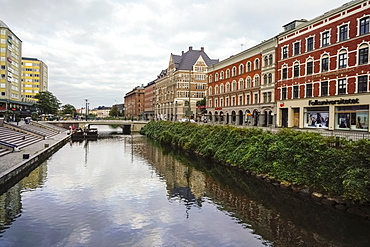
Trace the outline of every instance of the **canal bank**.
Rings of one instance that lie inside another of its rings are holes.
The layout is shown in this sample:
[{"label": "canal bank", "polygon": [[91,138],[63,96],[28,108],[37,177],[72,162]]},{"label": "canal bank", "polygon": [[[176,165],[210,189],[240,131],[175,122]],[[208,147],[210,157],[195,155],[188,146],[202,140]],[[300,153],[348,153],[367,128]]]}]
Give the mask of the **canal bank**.
[{"label": "canal bank", "polygon": [[21,149],[19,152],[13,152],[0,157],[0,183],[1,187],[0,192],[10,186],[31,171],[46,159],[50,157],[54,153],[68,142],[70,141],[71,137],[68,133],[68,130],[65,131],[50,138],[45,139]]}]

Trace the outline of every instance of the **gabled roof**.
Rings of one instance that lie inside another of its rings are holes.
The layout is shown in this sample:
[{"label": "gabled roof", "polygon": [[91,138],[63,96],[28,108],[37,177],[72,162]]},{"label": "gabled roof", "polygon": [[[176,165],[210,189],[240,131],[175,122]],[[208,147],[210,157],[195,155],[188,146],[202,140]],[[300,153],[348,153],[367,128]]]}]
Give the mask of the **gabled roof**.
[{"label": "gabled roof", "polygon": [[192,47],[189,47],[189,50],[181,55],[177,55],[171,54],[172,61],[175,65],[176,70],[192,70],[193,66],[199,58],[201,56],[204,61],[208,67],[220,61],[217,59],[210,59],[208,55],[204,52],[204,48],[202,46],[201,50],[193,50]]}]

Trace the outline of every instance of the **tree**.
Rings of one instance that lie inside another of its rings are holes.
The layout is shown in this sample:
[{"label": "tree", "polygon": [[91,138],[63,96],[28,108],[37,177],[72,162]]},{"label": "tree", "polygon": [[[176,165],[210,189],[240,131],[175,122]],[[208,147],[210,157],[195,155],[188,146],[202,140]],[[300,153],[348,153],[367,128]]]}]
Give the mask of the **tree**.
[{"label": "tree", "polygon": [[118,109],[117,105],[113,105],[112,109],[110,110],[109,115],[113,117],[118,116]]},{"label": "tree", "polygon": [[74,106],[70,104],[65,104],[67,105],[64,105],[60,108],[62,108],[61,112],[62,110],[62,114],[70,114],[73,118],[76,114],[76,110]]},{"label": "tree", "polygon": [[40,92],[33,97],[38,100],[36,104],[36,106],[41,113],[44,114],[56,114],[58,111],[61,104],[60,102],[51,92],[47,91],[42,91],[44,92]]},{"label": "tree", "polygon": [[206,99],[205,97],[201,100],[196,102],[196,106],[200,109],[200,114],[206,114],[207,110],[206,109]]}]

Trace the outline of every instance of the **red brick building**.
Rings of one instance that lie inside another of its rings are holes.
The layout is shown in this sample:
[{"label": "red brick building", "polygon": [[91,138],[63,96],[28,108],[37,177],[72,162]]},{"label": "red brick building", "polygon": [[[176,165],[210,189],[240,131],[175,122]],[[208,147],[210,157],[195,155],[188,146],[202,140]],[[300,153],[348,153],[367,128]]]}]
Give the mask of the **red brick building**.
[{"label": "red brick building", "polygon": [[155,81],[153,81],[149,83],[144,87],[144,113],[143,111],[144,120],[150,120],[154,119],[155,115]]},{"label": "red brick building", "polygon": [[143,117],[144,107],[144,87],[142,86],[137,86],[131,91],[127,93],[124,97],[125,113],[125,117],[129,118],[140,119]]},{"label": "red brick building", "polygon": [[209,67],[208,70],[207,110],[209,120],[217,123],[243,125],[267,126],[273,124],[273,117],[275,110],[274,98],[275,58],[275,51],[277,44],[276,39],[271,39],[219,62]]},{"label": "red brick building", "polygon": [[284,32],[278,35],[277,61],[277,82],[275,92],[277,104],[277,126],[286,127],[311,128],[369,131],[370,86],[369,81],[370,72],[369,57],[370,35],[369,31],[370,1],[358,0],[349,2],[310,21],[304,20],[293,21],[284,26]]}]

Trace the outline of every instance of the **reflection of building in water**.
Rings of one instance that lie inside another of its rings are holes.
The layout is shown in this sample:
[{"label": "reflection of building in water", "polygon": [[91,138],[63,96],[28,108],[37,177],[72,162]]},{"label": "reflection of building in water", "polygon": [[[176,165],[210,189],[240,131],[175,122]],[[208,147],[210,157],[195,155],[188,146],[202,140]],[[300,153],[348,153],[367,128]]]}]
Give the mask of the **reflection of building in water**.
[{"label": "reflection of building in water", "polygon": [[22,206],[21,201],[21,192],[25,190],[40,188],[43,183],[44,183],[47,172],[47,168],[46,163],[38,167],[27,176],[11,188],[5,193],[0,196],[0,232],[7,225],[15,219],[17,215],[21,213]]},{"label": "reflection of building in water", "polygon": [[153,166],[157,173],[166,180],[167,188],[169,196],[174,199],[179,199],[184,201],[188,204],[199,204],[202,196],[204,196],[205,186],[205,179],[204,175],[200,172],[191,167],[185,166],[173,156],[163,154],[163,150],[156,147],[151,146],[146,146],[146,151],[142,153],[147,160],[153,162]]}]

